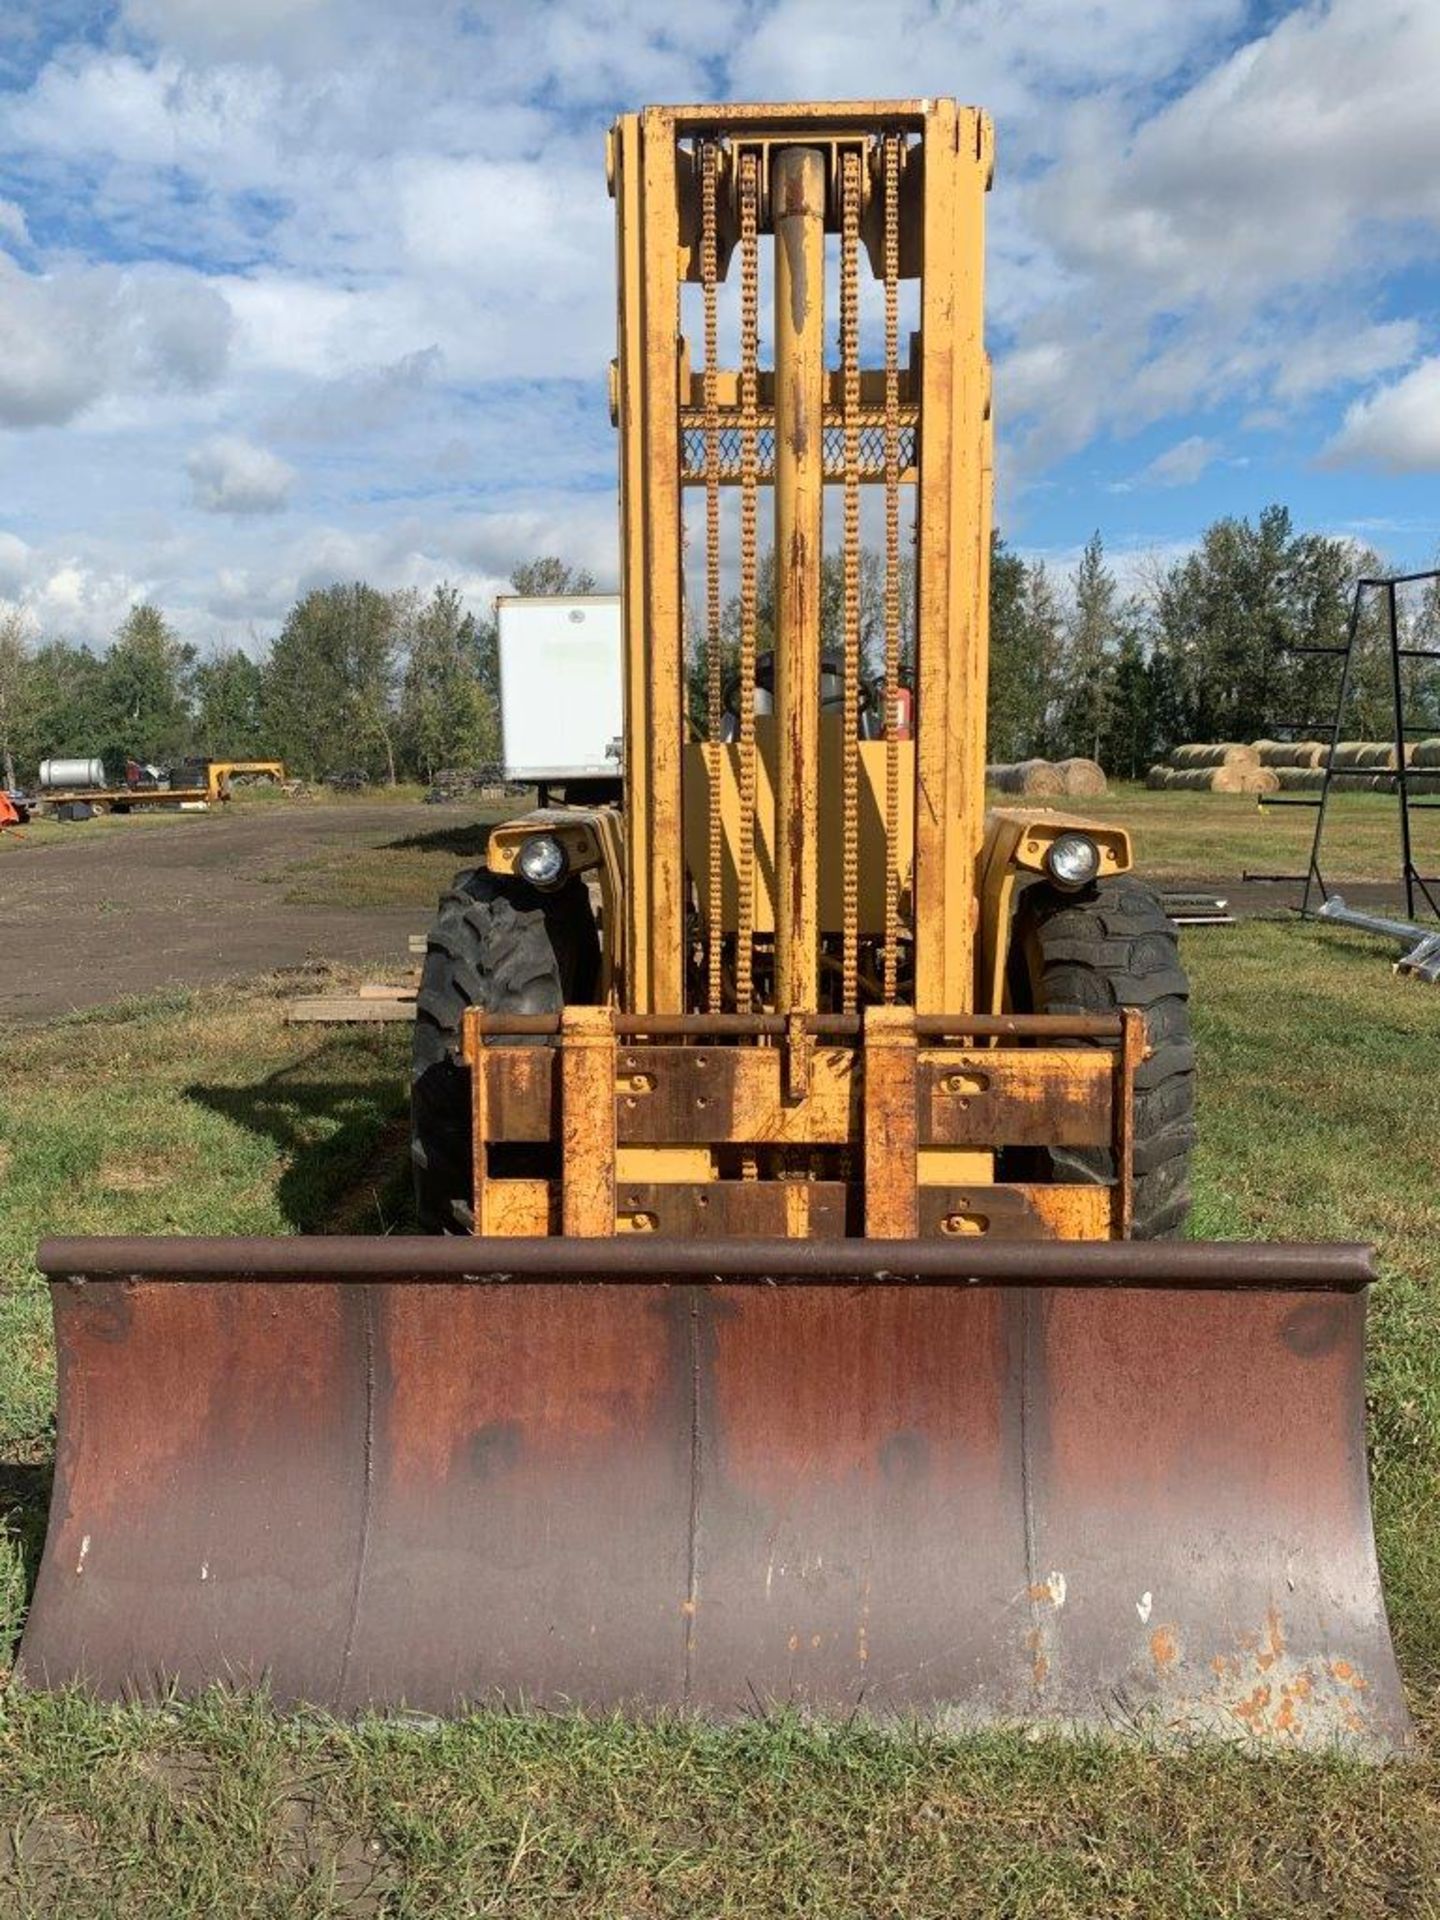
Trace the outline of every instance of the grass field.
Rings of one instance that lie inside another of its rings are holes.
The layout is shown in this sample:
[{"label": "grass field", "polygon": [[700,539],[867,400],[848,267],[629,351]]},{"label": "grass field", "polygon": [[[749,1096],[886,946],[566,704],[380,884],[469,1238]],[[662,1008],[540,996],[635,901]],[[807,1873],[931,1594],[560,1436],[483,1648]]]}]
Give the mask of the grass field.
[{"label": "grass field", "polygon": [[[1374,1238],[1382,1250],[1383,1284],[1375,1290],[1369,1379],[1377,1529],[1398,1650],[1423,1735],[1420,1759],[1403,1767],[1364,1769],[1342,1760],[1182,1753],[1014,1736],[955,1741],[815,1731],[787,1719],[721,1732],[492,1715],[437,1730],[268,1714],[261,1702],[215,1699],[158,1714],[0,1690],[0,1915],[1059,1916],[1440,1915],[1440,994],[1391,977],[1389,948],[1336,930],[1258,922],[1186,936],[1205,1079],[1195,1233],[1214,1237]],[[239,992],[178,992],[27,1031],[11,1031],[0,1050],[0,1633],[13,1648],[42,1531],[54,1426],[47,1308],[30,1253],[41,1231],[290,1232],[301,1228],[397,1229],[409,1224],[394,1148],[403,1099],[404,1031],[284,1027],[280,999],[294,986],[282,979]],[[1179,870],[1238,872],[1245,857],[1225,846],[1222,867],[1215,833],[1156,811]],[[1205,831],[1209,859],[1188,868],[1184,834]]]},{"label": "grass field", "polygon": [[[1237,879],[1248,870],[1303,874],[1308,861],[1315,814],[1304,807],[1262,808],[1249,796],[1156,792],[1124,785],[1101,800],[1069,803],[1074,811],[1131,828],[1140,865],[1157,879]],[[289,905],[386,907],[432,896],[447,883],[455,863],[473,863],[483,852],[489,824],[517,810],[514,805],[475,809],[472,824],[438,828],[425,821],[396,835],[374,830],[357,843],[333,844],[278,866],[272,877]],[[1324,870],[1332,882],[1383,876],[1398,871],[1397,805],[1392,795],[1353,794],[1332,802],[1326,833]],[[1415,856],[1425,874],[1440,873],[1440,807],[1414,810]],[[994,794],[992,804],[1015,805],[1013,797]]]}]

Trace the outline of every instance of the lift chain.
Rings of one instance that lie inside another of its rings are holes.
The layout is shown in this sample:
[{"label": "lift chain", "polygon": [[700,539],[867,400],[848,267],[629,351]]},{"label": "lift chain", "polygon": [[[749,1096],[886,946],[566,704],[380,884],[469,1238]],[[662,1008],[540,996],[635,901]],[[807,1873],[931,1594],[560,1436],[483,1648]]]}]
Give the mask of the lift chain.
[{"label": "lift chain", "polygon": [[716,200],[719,151],[715,140],[707,140],[702,147],[702,215],[701,270],[704,310],[704,381],[706,628],[708,831],[707,1002],[711,1013],[722,1009],[723,909],[723,824],[721,803],[723,699],[721,630],[719,420],[717,384],[718,350],[717,293],[717,229]]},{"label": "lift chain", "polygon": [[857,284],[861,189],[859,151],[845,150],[841,160],[841,194],[842,208],[840,310],[844,426],[843,607],[844,639],[842,754],[843,928],[842,951],[842,1006],[847,1014],[857,1010],[859,855],[858,810],[859,703],[861,666],[859,413],[860,397],[858,288]]}]

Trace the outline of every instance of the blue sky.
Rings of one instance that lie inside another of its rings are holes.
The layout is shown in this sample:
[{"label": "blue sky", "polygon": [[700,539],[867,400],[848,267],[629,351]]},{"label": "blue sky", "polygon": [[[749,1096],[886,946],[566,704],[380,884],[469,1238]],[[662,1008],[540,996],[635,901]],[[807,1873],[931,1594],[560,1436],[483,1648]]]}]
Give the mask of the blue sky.
[{"label": "blue sky", "polygon": [[1014,545],[1065,563],[1097,526],[1126,577],[1186,548],[1211,518],[1285,500],[1302,525],[1362,538],[1395,563],[1425,563],[1440,547],[1440,112],[1440,0],[1341,0],[1302,6],[1199,0],[753,0],[686,8],[667,0],[410,0],[6,0],[0,36],[0,598],[25,606],[38,629],[103,640],[135,597],[155,597],[197,642],[262,643],[298,591],[340,576],[422,587],[449,577],[482,604],[518,557],[553,549],[615,574],[614,449],[603,384],[613,336],[611,211],[603,189],[602,134],[614,111],[656,100],[956,94],[991,110],[999,167],[990,205],[988,332],[995,366],[1000,521]]}]

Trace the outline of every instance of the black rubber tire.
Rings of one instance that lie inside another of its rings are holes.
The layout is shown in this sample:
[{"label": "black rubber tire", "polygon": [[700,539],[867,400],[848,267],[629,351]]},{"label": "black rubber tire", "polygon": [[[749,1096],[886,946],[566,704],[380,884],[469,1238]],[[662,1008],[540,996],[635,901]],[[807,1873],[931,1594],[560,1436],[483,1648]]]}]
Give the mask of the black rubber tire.
[{"label": "black rubber tire", "polygon": [[[1195,1056],[1188,1009],[1189,982],[1179,955],[1177,932],[1152,888],[1132,875],[1124,875],[1079,893],[1065,893],[1041,881],[1026,888],[1017,907],[1012,938],[1012,1000],[1039,1013],[1089,1013],[1136,1007],[1144,1011],[1151,1054],[1138,1068],[1135,1085],[1133,1238],[1145,1240],[1181,1237],[1191,1205],[1190,1159],[1195,1140]],[[1108,1182],[1114,1175],[1114,1156],[1110,1148],[1059,1148],[1043,1150],[1043,1177],[1076,1184]]]},{"label": "black rubber tire", "polygon": [[553,892],[543,893],[519,879],[478,869],[458,875],[451,891],[443,897],[430,933],[417,1001],[412,1054],[411,1151],[417,1220],[423,1232],[462,1234],[473,1231],[472,1131],[469,1076],[460,1059],[462,1019],[468,1005],[496,1012],[543,1013],[593,1000],[601,961],[598,934],[585,883],[577,876]]}]

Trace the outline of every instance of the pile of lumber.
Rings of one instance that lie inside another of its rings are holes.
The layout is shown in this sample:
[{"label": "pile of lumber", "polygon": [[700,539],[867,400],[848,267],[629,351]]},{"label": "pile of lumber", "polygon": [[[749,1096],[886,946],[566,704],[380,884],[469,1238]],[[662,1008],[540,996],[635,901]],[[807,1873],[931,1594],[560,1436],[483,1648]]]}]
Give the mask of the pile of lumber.
[{"label": "pile of lumber", "polygon": [[1092,759],[1074,757],[1056,762],[1036,758],[1016,763],[1003,763],[986,766],[986,783],[1001,792],[1030,798],[1097,797],[1107,793],[1107,779],[1101,767]]}]

